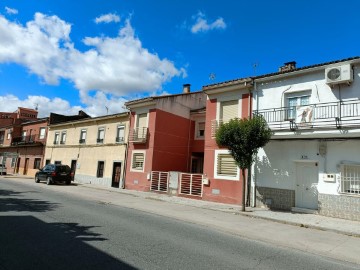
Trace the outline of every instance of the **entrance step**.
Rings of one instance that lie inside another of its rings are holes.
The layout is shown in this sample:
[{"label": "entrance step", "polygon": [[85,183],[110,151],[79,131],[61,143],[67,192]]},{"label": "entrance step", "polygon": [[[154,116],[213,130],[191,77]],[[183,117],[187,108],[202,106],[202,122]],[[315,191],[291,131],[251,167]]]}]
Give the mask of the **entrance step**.
[{"label": "entrance step", "polygon": [[318,214],[318,210],[312,209],[302,208],[296,207],[292,207],[291,210],[293,212],[299,213],[314,214]]}]

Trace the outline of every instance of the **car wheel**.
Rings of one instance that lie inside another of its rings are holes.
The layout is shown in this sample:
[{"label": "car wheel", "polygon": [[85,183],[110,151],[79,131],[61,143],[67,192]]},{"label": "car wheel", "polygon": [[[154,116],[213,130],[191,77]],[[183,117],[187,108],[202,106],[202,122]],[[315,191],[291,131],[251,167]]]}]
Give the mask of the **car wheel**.
[{"label": "car wheel", "polygon": [[47,185],[51,185],[52,184],[52,180],[51,177],[47,177],[46,182]]},{"label": "car wheel", "polygon": [[38,176],[35,176],[35,182],[37,183],[41,182],[40,181]]}]

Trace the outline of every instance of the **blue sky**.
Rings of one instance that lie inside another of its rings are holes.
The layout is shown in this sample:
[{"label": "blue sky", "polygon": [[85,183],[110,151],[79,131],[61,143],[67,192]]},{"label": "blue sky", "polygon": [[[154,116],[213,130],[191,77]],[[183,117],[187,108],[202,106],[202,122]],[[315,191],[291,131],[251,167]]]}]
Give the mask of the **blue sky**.
[{"label": "blue sky", "polygon": [[[124,110],[123,104],[128,100],[154,95],[181,93],[183,84],[190,83],[193,91],[201,89],[203,85],[244,77],[274,72],[285,62],[296,61],[298,67],[351,57],[360,55],[359,51],[360,37],[358,33],[360,1],[344,0],[336,4],[332,1],[289,1],[281,0],[277,1],[193,0],[152,1],[126,0],[48,1],[44,0],[10,1],[0,1],[0,111],[14,111],[18,106],[38,108],[40,116],[46,116],[51,112],[71,114],[81,109],[94,116],[109,113],[117,113]],[[209,74],[216,74],[211,80]]]}]

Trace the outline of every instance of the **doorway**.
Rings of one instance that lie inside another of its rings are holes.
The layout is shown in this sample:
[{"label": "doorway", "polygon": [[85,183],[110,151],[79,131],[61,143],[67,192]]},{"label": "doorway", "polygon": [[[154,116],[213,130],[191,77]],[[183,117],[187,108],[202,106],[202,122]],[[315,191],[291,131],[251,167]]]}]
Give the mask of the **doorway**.
[{"label": "doorway", "polygon": [[18,174],[19,172],[20,165],[21,159],[22,158],[18,158],[16,164],[15,169],[15,173]]},{"label": "doorway", "polygon": [[316,210],[318,209],[318,163],[314,161],[315,162],[296,162],[296,176],[295,199],[295,206],[298,208],[302,208]]},{"label": "doorway", "polygon": [[191,160],[191,168],[190,172],[193,173],[197,173],[202,174],[203,172],[204,154],[205,153],[192,153]]},{"label": "doorway", "polygon": [[72,180],[74,180],[75,176],[76,167],[77,163],[77,160],[72,160],[71,162],[71,166]]},{"label": "doorway", "polygon": [[25,158],[25,163],[24,168],[23,175],[27,175],[28,170],[29,158]]},{"label": "doorway", "polygon": [[119,188],[120,184],[121,172],[121,162],[114,162],[113,165],[112,183],[112,187]]}]

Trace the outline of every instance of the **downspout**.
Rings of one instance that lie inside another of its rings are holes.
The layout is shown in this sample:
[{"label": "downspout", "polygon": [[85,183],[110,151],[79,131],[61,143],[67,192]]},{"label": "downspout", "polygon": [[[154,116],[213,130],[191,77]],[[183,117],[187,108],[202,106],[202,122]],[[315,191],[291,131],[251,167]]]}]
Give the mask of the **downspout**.
[{"label": "downspout", "polygon": [[125,182],[127,166],[128,152],[129,145],[129,141],[131,125],[131,112],[129,112],[129,128],[128,132],[127,141],[125,144],[126,145],[124,161],[124,170],[122,179],[120,187],[121,189],[125,189]]},{"label": "downspout", "polygon": [[[252,166],[251,171],[254,173],[250,175],[252,180],[251,182],[252,190],[252,194],[251,199],[252,197],[251,206],[252,207],[256,207],[256,186],[257,174],[257,170],[254,168],[257,168],[258,158],[258,154],[256,154],[256,158],[255,161]],[[257,85],[255,79],[254,82],[254,89],[256,100],[256,108],[253,108],[253,111],[257,111],[259,107],[259,102]]]}]

